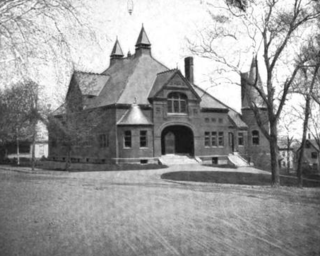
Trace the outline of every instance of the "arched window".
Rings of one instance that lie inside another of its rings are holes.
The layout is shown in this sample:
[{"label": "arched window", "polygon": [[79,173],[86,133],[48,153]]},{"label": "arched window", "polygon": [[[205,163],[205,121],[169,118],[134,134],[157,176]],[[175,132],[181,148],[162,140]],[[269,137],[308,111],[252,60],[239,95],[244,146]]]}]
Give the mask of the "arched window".
[{"label": "arched window", "polygon": [[168,113],[187,113],[187,96],[181,93],[175,92],[173,92],[168,95],[167,103],[168,107]]},{"label": "arched window", "polygon": [[255,145],[259,145],[259,131],[255,130],[253,131],[252,132],[252,144]]}]

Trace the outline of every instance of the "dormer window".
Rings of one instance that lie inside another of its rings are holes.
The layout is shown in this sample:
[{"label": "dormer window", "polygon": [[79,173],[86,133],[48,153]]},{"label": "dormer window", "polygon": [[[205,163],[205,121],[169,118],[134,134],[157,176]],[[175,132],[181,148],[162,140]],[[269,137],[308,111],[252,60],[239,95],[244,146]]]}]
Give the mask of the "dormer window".
[{"label": "dormer window", "polygon": [[167,103],[168,107],[168,113],[187,113],[187,96],[184,94],[176,92],[173,92],[168,95]]}]

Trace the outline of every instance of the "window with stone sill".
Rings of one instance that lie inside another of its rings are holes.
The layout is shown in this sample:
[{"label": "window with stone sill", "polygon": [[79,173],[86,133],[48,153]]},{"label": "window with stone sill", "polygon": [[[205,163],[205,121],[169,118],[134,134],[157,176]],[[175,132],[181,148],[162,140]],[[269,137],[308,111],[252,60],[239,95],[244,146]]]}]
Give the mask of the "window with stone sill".
[{"label": "window with stone sill", "polygon": [[184,94],[176,92],[173,92],[168,95],[167,103],[168,113],[169,114],[187,114],[187,96]]}]

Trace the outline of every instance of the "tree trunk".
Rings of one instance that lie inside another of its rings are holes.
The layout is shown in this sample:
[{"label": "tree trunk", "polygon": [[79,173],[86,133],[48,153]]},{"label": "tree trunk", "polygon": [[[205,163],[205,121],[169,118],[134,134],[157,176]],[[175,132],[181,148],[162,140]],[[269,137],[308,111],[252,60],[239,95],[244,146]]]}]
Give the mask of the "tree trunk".
[{"label": "tree trunk", "polygon": [[17,165],[20,165],[20,153],[19,150],[20,152],[19,147],[19,140],[17,135]]},{"label": "tree trunk", "polygon": [[31,168],[33,172],[35,168],[35,146],[36,134],[36,130],[34,125],[33,130],[34,128],[32,139],[32,149]]},{"label": "tree trunk", "polygon": [[65,171],[69,171],[70,165],[70,159],[71,149],[68,148],[66,160],[65,165]]},{"label": "tree trunk", "polygon": [[289,136],[288,134],[287,141],[287,172],[289,175],[290,171],[290,151],[291,141],[289,137]]},{"label": "tree trunk", "polygon": [[280,186],[279,163],[278,162],[278,154],[277,135],[277,125],[275,121],[275,123],[271,123],[270,121],[270,147],[271,163],[272,181],[272,185],[275,186]]},{"label": "tree trunk", "polygon": [[302,162],[304,154],[304,151],[306,143],[306,136],[308,127],[308,123],[310,112],[310,95],[307,95],[306,102],[305,111],[304,116],[303,129],[302,141],[300,151],[298,158],[297,174],[298,182],[298,186],[301,187],[303,186],[302,177]]}]

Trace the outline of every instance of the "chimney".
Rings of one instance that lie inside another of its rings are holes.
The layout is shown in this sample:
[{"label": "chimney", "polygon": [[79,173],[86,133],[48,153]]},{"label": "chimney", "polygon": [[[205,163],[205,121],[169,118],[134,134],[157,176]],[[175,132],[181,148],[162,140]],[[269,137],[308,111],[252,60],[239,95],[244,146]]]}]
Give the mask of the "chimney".
[{"label": "chimney", "polygon": [[194,78],[193,61],[193,57],[186,57],[185,60],[185,76],[187,80],[193,84],[194,82]]}]

